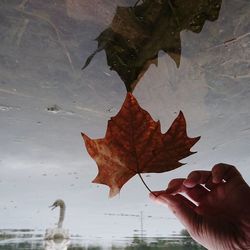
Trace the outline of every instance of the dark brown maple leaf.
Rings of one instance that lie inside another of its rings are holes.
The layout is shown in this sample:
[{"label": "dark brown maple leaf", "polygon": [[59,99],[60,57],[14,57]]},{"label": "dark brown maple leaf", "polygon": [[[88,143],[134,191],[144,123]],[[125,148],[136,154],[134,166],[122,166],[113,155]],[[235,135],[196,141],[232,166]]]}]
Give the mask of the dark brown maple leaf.
[{"label": "dark brown maple leaf", "polygon": [[188,137],[186,131],[186,124],[184,116],[181,111],[165,135],[161,133],[160,125],[159,121],[155,122],[151,117],[149,113],[141,108],[133,95],[128,93],[121,109],[116,116],[111,118],[108,122],[107,132],[104,138],[100,139],[90,139],[87,135],[82,134],[87,150],[90,155],[96,162],[98,166],[99,172],[93,182],[108,185],[110,188],[110,197],[117,194],[125,183],[136,174],[145,173],[159,173],[169,171],[184,165],[178,161],[194,153],[189,150],[201,137],[191,138]]},{"label": "dark brown maple leaf", "polygon": [[96,54],[104,49],[107,57],[107,63],[111,69],[116,71],[126,86],[127,91],[133,91],[136,85],[152,63],[157,64],[157,59],[159,51],[161,50],[168,54],[175,62],[178,68],[180,63],[181,53],[181,43],[180,32],[184,30],[190,30],[198,34],[201,31],[206,20],[213,21],[218,18],[222,0],[143,0],[142,4],[131,7],[124,7],[118,6],[111,25],[106,29],[97,37],[98,47],[94,53],[87,59],[82,69],[86,68]]}]

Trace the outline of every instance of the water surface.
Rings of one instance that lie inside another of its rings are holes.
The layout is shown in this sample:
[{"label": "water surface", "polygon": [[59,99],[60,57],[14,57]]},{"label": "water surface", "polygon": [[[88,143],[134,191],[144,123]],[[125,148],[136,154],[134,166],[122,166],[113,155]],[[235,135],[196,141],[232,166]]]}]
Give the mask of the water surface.
[{"label": "water surface", "polygon": [[12,250],[17,249],[22,250],[26,249],[27,250],[83,250],[87,249],[92,250],[110,249],[115,250],[122,249],[120,250],[145,249],[149,249],[184,250],[205,249],[194,242],[185,230],[182,231],[181,235],[174,235],[171,237],[158,237],[154,238],[146,237],[135,236],[130,238],[124,238],[119,240],[115,240],[108,242],[101,239],[89,240],[80,235],[76,236],[72,235],[70,240],[61,240],[53,241],[55,240],[46,241],[43,239],[44,237],[42,230],[37,230],[37,231],[26,229],[20,230],[0,230],[0,250]]}]

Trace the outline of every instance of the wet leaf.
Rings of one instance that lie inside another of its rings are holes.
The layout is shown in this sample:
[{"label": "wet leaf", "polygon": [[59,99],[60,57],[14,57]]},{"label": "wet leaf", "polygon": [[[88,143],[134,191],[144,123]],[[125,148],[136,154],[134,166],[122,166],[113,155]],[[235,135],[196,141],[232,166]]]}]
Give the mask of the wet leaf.
[{"label": "wet leaf", "polygon": [[186,124],[184,116],[181,111],[166,133],[162,134],[159,121],[155,122],[151,117],[149,113],[141,108],[133,95],[128,93],[121,109],[118,114],[109,120],[105,137],[101,139],[91,139],[86,134],[82,134],[87,150],[90,155],[97,163],[99,171],[93,182],[108,185],[110,188],[110,197],[117,194],[125,183],[136,174],[147,173],[159,173],[169,171],[179,167],[183,165],[180,160],[192,154],[190,149],[199,139],[199,137],[193,138],[188,137],[186,131]]},{"label": "wet leaf", "polygon": [[127,91],[133,91],[136,85],[152,63],[157,64],[158,53],[161,49],[168,54],[175,62],[178,68],[180,64],[181,52],[181,45],[180,32],[184,30],[190,30],[196,33],[200,32],[206,20],[213,21],[218,18],[222,0],[161,0],[144,0],[142,4],[131,7],[117,7],[113,20],[110,26],[97,37],[98,47],[87,59],[83,69],[87,67],[96,54],[101,50],[105,50],[107,58],[107,63],[111,69],[116,71],[126,86]]}]

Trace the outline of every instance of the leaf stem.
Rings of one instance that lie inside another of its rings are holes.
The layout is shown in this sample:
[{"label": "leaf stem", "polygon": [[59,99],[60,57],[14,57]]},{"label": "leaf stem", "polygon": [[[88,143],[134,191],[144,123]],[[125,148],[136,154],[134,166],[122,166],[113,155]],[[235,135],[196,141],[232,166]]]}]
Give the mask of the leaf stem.
[{"label": "leaf stem", "polygon": [[140,172],[137,172],[137,173],[139,176],[142,182],[148,190],[148,191],[154,195],[155,197],[156,195],[154,193],[148,186],[142,177]]}]

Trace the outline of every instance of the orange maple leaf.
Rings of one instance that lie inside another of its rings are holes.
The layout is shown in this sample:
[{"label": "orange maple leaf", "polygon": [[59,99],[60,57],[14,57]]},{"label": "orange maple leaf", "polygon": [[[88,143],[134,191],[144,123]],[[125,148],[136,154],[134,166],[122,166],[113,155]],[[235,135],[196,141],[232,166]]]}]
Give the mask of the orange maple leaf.
[{"label": "orange maple leaf", "polygon": [[180,160],[194,153],[189,150],[201,137],[191,138],[188,137],[186,131],[186,124],[184,116],[181,111],[166,133],[162,135],[159,121],[155,122],[151,117],[149,113],[141,108],[133,95],[129,92],[118,114],[109,120],[105,137],[101,139],[90,139],[86,134],[82,134],[87,150],[90,155],[97,163],[99,171],[97,177],[91,182],[108,185],[110,188],[110,198],[117,194],[125,183],[136,174],[145,173],[157,173],[169,171],[184,165]]}]

